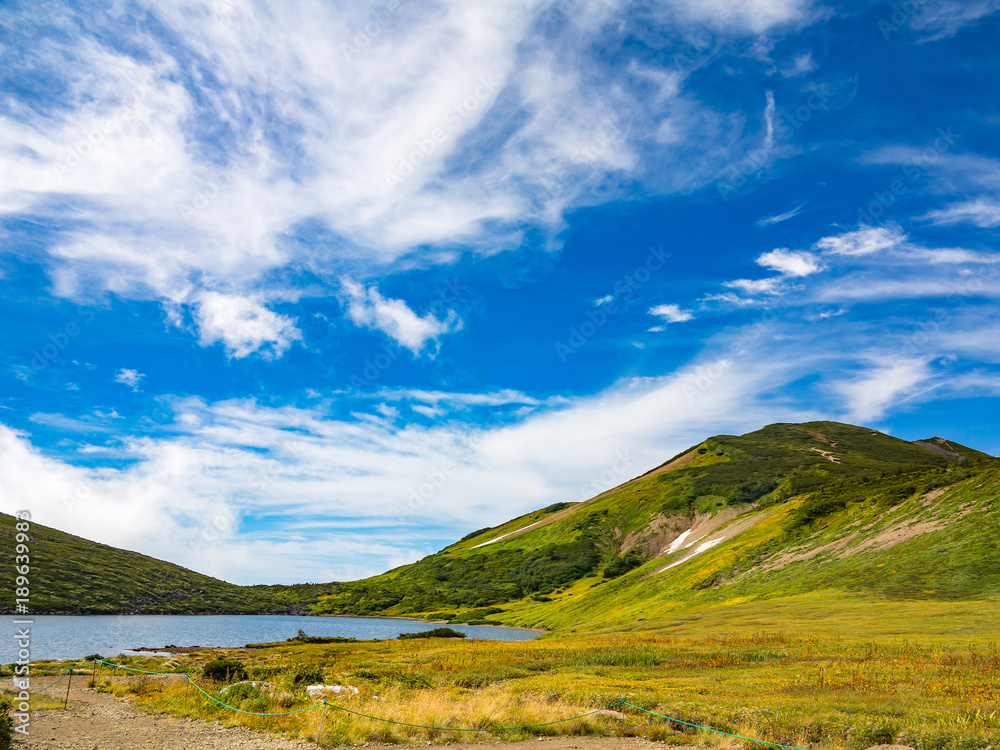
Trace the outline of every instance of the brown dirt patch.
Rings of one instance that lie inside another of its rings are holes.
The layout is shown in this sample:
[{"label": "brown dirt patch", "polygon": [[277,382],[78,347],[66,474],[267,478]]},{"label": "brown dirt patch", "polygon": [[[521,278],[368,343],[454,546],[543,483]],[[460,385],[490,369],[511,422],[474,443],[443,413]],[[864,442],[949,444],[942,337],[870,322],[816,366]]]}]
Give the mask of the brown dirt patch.
[{"label": "brown dirt patch", "polygon": [[840,459],[829,452],[816,447],[811,447],[810,450],[818,453],[828,460],[834,463],[841,463]]}]

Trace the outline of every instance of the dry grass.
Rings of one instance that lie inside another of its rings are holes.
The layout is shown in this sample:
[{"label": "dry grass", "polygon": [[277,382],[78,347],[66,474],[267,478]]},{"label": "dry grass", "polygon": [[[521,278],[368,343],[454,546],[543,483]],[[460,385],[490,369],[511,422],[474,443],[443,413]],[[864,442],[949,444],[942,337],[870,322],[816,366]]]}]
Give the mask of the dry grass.
[{"label": "dry grass", "polygon": [[[981,750],[1000,747],[1000,651],[985,638],[953,645],[882,638],[866,641],[833,632],[827,636],[746,630],[732,635],[669,635],[640,634],[547,638],[532,642],[466,641],[391,641],[328,645],[283,645],[257,650],[226,650],[226,656],[241,659],[272,687],[233,700],[244,710],[284,711],[312,705],[302,689],[291,684],[289,677],[299,664],[322,668],[327,683],[358,686],[359,696],[337,699],[344,708],[418,727],[376,721],[328,708],[324,722],[324,741],[331,744],[473,741],[490,739],[491,733],[448,730],[522,726],[558,720],[594,710],[622,700],[685,721],[731,733],[805,748],[859,748],[898,741],[925,750]],[[98,681],[117,693],[130,695],[146,710],[208,718],[313,739],[318,729],[320,710],[280,717],[253,717],[226,711],[193,692],[185,699],[183,682],[176,678],[108,678],[106,672]],[[559,724],[501,732],[498,737],[509,740],[552,734],[640,736],[676,744],[696,742],[723,748],[752,745],[728,737],[689,730],[681,725],[621,706],[625,718],[599,714]],[[203,652],[174,659],[182,669],[196,674],[201,664],[219,654]],[[133,659],[131,665],[155,669],[156,659]],[[211,693],[223,687],[204,685]]]}]

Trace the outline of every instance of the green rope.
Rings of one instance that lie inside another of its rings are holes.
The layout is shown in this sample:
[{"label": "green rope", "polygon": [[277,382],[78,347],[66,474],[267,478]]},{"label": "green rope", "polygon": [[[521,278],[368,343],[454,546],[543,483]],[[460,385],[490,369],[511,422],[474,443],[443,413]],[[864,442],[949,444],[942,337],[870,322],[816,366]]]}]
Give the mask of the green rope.
[{"label": "green rope", "polygon": [[282,716],[300,713],[313,710],[322,706],[321,702],[308,707],[291,711],[275,713],[262,713],[246,711],[228,704],[218,699],[206,691],[193,680],[188,673],[167,673],[155,672],[126,666],[103,660],[97,660],[101,663],[113,667],[140,673],[161,676],[175,676],[184,677],[199,691],[216,703],[224,707],[237,712],[249,715],[260,716]]},{"label": "green rope", "polygon": [[311,711],[325,704],[319,703],[300,709],[285,712],[275,713],[261,713],[246,711],[220,701],[202,688],[189,677],[189,680],[194,687],[216,703],[226,708],[240,713],[257,716],[283,716],[301,713]]},{"label": "green rope", "polygon": [[577,716],[536,724],[509,727],[487,728],[463,728],[432,726],[397,721],[365,714],[345,708],[339,705],[323,701],[324,704],[336,709],[352,714],[381,722],[404,726],[445,731],[474,732],[500,732],[534,728],[553,725],[578,719],[608,710],[621,702],[611,704],[607,707],[588,712]]},{"label": "green rope", "polygon": [[795,746],[781,744],[742,736],[710,728],[687,722],[652,711],[621,700],[617,705],[624,705],[668,720],[676,723],[711,732],[735,738],[767,745],[785,748],[792,750],[804,750]]},{"label": "green rope", "polygon": [[[68,672],[58,679],[58,680],[51,684],[33,691],[31,691],[27,694],[32,695],[38,693],[51,688],[60,683],[64,680],[68,678],[69,674],[69,670]],[[9,690],[3,687],[2,691],[14,695],[20,694],[17,691]]]},{"label": "green rope", "polygon": [[187,676],[186,673],[165,673],[149,671],[136,668],[129,667],[100,659],[101,660],[95,660],[105,665],[125,670],[146,674],[162,676]]}]

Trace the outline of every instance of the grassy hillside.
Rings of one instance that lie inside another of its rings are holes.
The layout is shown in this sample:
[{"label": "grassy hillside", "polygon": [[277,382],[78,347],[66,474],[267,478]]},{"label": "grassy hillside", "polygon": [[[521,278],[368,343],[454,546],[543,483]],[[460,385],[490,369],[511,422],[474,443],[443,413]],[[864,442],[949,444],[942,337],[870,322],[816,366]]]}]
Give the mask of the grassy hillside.
[{"label": "grassy hillside", "polygon": [[[998,570],[989,546],[997,538],[996,461],[970,448],[937,437],[911,443],[868,429],[830,422],[772,425],[743,436],[714,436],[638,478],[583,503],[559,503],[477,532],[418,562],[363,581],[314,585],[238,587],[146,556],[109,547],[32,524],[32,610],[37,613],[308,613],[416,615],[434,619],[582,629],[645,627],[709,602],[750,601],[836,589],[901,598],[966,599],[997,594]],[[13,552],[13,518],[1,516],[0,532]],[[686,562],[680,562],[704,545],[707,549]],[[9,612],[13,601],[3,601],[0,612]]]},{"label": "grassy hillside", "polygon": [[[758,581],[744,557],[764,560],[798,544],[822,546],[824,525],[832,518],[872,515],[865,534],[876,532],[927,491],[966,482],[937,501],[958,503],[973,490],[971,478],[993,465],[987,455],[935,437],[925,445],[906,442],[869,429],[827,422],[777,425],[741,436],[718,436],[701,443],[650,472],[588,502],[548,508],[474,534],[419,562],[364,581],[340,584],[315,607],[317,611],[362,614],[424,613],[437,619],[485,620],[550,627],[603,622],[604,612],[622,612],[615,622],[634,622],[636,613],[652,607],[665,613],[696,604],[700,596],[769,596],[844,584],[842,576],[856,574],[849,586],[903,597],[930,590],[943,597],[973,596],[995,589],[992,568],[980,566],[986,527],[970,518],[961,527],[978,545],[961,545],[958,552],[896,576],[833,564],[819,553],[807,560],[810,577],[784,587],[784,565],[765,581]],[[696,560],[659,575],[656,571],[687,555],[694,540],[716,541],[719,536],[734,536]],[[942,561],[969,566],[964,584],[939,578]],[[921,527],[921,544],[934,545],[952,532]],[[922,565],[939,552],[934,549],[916,556]],[[879,555],[884,545],[876,542],[864,559]],[[984,510],[986,523],[995,523],[994,508]]]},{"label": "grassy hillside", "polygon": [[[770,426],[750,435],[712,437],[644,475],[585,503],[557,504],[472,534],[430,557],[368,580],[317,587],[238,587],[197,576],[205,596],[223,604],[237,594],[248,607],[310,603],[317,611],[423,615],[431,618],[545,627],[552,632],[534,641],[511,643],[445,639],[269,644],[250,649],[202,650],[165,659],[126,657],[132,667],[199,675],[209,659],[237,657],[263,686],[226,687],[201,678],[202,687],[248,712],[284,712],[271,718],[233,712],[197,696],[178,681],[98,673],[96,688],[130,697],[154,711],[210,719],[312,739],[320,732],[318,712],[294,712],[314,705],[299,677],[305,673],[358,690],[342,699],[355,714],[327,711],[322,729],[326,745],[487,740],[482,733],[447,732],[429,727],[523,727],[488,736],[509,740],[556,733],[639,736],[679,745],[731,750],[748,744],[636,711],[620,701],[724,732],[814,750],[857,750],[896,742],[921,750],[987,750],[1000,746],[1000,653],[995,642],[1000,623],[1000,461],[940,438],[908,443],[862,428],[830,423]],[[48,549],[72,551],[74,565],[126,565],[142,572],[133,583],[121,576],[115,584],[131,594],[148,587],[152,570],[193,582],[197,575],[148,558],[92,545],[61,534]],[[67,665],[36,663],[33,669],[58,673]],[[568,723],[524,728],[586,713]],[[72,578],[88,592],[95,583]],[[613,703],[615,711],[588,713]]]},{"label": "grassy hillside", "polygon": [[[144,555],[97,543],[47,527],[31,523],[30,570],[31,611],[36,614],[138,614],[283,613],[304,611],[304,605],[315,602],[319,593],[330,588],[317,585],[286,587],[241,587]],[[0,546],[10,558],[0,577],[5,595],[0,602],[0,614],[13,613],[13,557],[15,553],[15,518],[0,513]]]}]

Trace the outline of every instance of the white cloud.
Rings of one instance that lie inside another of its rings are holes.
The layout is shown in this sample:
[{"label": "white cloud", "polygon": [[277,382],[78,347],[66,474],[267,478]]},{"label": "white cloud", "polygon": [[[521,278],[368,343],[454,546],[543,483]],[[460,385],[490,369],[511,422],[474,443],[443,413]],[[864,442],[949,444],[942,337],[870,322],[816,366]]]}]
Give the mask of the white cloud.
[{"label": "white cloud", "polygon": [[971,224],[981,228],[994,228],[1000,226],[1000,202],[992,199],[980,198],[952,204],[942,209],[933,210],[919,218],[940,225]]},{"label": "white cloud", "polygon": [[786,212],[772,216],[759,219],[754,223],[758,226],[763,227],[768,226],[786,221],[798,215],[802,211],[806,204],[804,203]]},{"label": "white cloud", "polygon": [[420,317],[402,300],[383,297],[374,286],[367,288],[349,279],[343,279],[342,286],[348,300],[347,315],[356,325],[380,331],[411,351],[414,355],[418,355],[428,341],[437,341],[441,335],[462,330],[462,321],[453,310],[449,310],[443,320],[430,313]]},{"label": "white cloud", "polygon": [[872,227],[864,226],[856,230],[823,238],[814,244],[827,254],[854,257],[870,255],[887,249],[899,247],[906,239],[906,235],[896,226],[880,227]]},{"label": "white cloud", "polygon": [[[355,577],[382,571],[411,552],[415,533],[432,549],[475,529],[559,501],[582,499],[644,471],[711,434],[743,432],[769,423],[821,418],[861,421],[879,419],[908,402],[948,389],[949,394],[995,381],[991,371],[950,380],[949,365],[935,364],[946,355],[970,353],[1000,364],[996,315],[975,304],[953,309],[944,319],[922,308],[912,326],[902,330],[883,321],[865,323],[851,316],[807,320],[795,311],[783,317],[771,312],[750,325],[716,336],[697,358],[666,377],[628,378],[596,395],[545,401],[512,390],[483,393],[400,391],[398,400],[376,393],[373,404],[406,404],[433,419],[433,424],[397,423],[373,414],[343,417],[334,398],[307,407],[265,406],[245,399],[210,403],[194,398],[171,401],[169,424],[144,437],[107,441],[108,450],[127,460],[106,468],[81,467],[46,456],[32,446],[27,435],[0,425],[0,509],[8,511],[28,496],[36,521],[103,542],[141,551],[221,577],[245,583]],[[458,420],[456,404],[484,410],[498,406],[533,407],[533,411],[498,422],[482,419]],[[626,473],[605,472],[623,451],[632,461]],[[94,433],[96,416],[78,420],[80,433]],[[819,386],[803,395],[801,383],[818,377]],[[608,475],[581,488],[581,481]]]},{"label": "white cloud", "polygon": [[661,318],[668,323],[674,323],[683,322],[691,320],[694,316],[691,311],[682,309],[676,304],[659,304],[649,309],[647,313]]},{"label": "white cloud", "polygon": [[796,56],[792,64],[781,69],[781,75],[786,78],[791,77],[797,77],[805,75],[816,70],[817,66],[812,56],[811,52],[808,51]]},{"label": "white cloud", "polygon": [[916,359],[891,360],[881,357],[873,359],[869,366],[858,374],[834,383],[833,388],[844,399],[850,419],[862,423],[880,419],[891,409],[923,389],[932,376],[931,370],[925,361]]},{"label": "white cloud", "polygon": [[690,19],[722,27],[744,29],[757,33],[782,25],[798,23],[806,19],[812,6],[811,0],[682,0],[674,5]]},{"label": "white cloud", "polygon": [[738,279],[725,282],[724,286],[737,289],[747,295],[758,294],[776,294],[781,286],[782,279],[778,277],[773,277],[769,278],[759,279],[754,280],[748,279]]},{"label": "white cloud", "polygon": [[791,277],[804,277],[816,273],[822,267],[816,256],[811,253],[791,251],[787,249],[779,248],[763,254],[756,259],[757,264]]},{"label": "white cloud", "polygon": [[[396,401],[417,401],[437,406],[443,403],[462,407],[471,406],[487,406],[520,405],[537,406],[543,404],[539,400],[516,390],[508,389],[493,392],[481,393],[466,393],[439,391],[432,391],[417,389],[397,388],[399,389],[385,389],[376,393],[374,397]],[[560,403],[560,399],[551,399],[546,403],[553,404]]]},{"label": "white cloud", "polygon": [[[119,45],[96,13],[66,11],[60,21],[68,32],[30,50],[34,73],[66,88],[65,107],[47,109],[16,100],[0,124],[0,212],[64,226],[47,249],[55,293],[80,299],[112,290],[118,297],[160,300],[180,325],[187,307],[200,308],[203,293],[221,293],[263,304],[275,297],[268,285],[284,269],[307,269],[323,278],[376,277],[404,256],[409,268],[453,261],[459,251],[488,252],[521,246],[527,228],[537,229],[553,243],[568,210],[609,200],[638,183],[650,192],[688,191],[716,179],[748,147],[738,113],[712,110],[691,90],[684,69],[606,66],[592,52],[622,30],[620,7],[604,2],[576,3],[570,23],[554,26],[543,21],[553,11],[549,2],[472,4],[443,0],[419,7],[401,6],[374,16],[370,3],[348,2],[330,6],[305,0],[226,4],[225,13],[204,2],[147,0],[148,32]],[[691,21],[713,23],[732,33],[756,33],[809,19],[811,4],[805,0],[693,1],[654,12],[650,22],[666,35],[682,37]],[[256,352],[278,357],[297,337],[288,320],[259,309],[250,336],[234,335],[225,321],[200,335],[203,343],[223,342],[234,357]],[[331,241],[297,241],[297,233],[316,230]],[[14,41],[3,51],[5,63],[21,64]],[[28,14],[11,22],[29,27],[36,21]],[[355,46],[364,28],[373,29],[363,47]]]},{"label": "white cloud", "polygon": [[[561,500],[580,500],[580,483],[625,450],[634,461],[628,470],[636,475],[712,431],[752,428],[792,413],[774,403],[756,403],[753,394],[780,381],[770,361],[745,359],[702,383],[694,366],[665,378],[627,380],[597,396],[573,399],[507,424],[464,425],[441,421],[425,428],[413,423],[397,426],[384,419],[338,419],[324,407],[264,407],[249,401],[204,402],[197,399],[174,400],[169,433],[119,443],[118,454],[131,459],[125,468],[83,469],[42,455],[30,445],[27,436],[0,425],[0,509],[30,492],[34,520],[106,543],[135,549],[231,580],[250,582],[314,579],[318,570],[359,565],[356,576],[385,569],[392,558],[411,548],[415,526],[424,540],[452,541],[464,529],[505,520],[514,515]],[[352,531],[333,533],[314,518],[332,518],[379,531],[360,541]],[[243,528],[242,517],[296,519],[274,524],[270,531]],[[440,410],[418,403],[411,407],[438,418]],[[610,430],[607,414],[617,415]]]},{"label": "white cloud", "polygon": [[120,383],[127,386],[133,390],[138,390],[140,380],[145,377],[145,374],[141,373],[134,369],[123,368],[118,370],[114,378],[115,382]]},{"label": "white cloud", "polygon": [[963,28],[974,24],[983,18],[1000,11],[1000,0],[931,0],[931,2],[922,3],[909,20],[909,25],[916,30],[933,32],[928,36],[921,38],[919,42],[930,42],[954,36]]},{"label": "white cloud", "polygon": [[397,419],[399,416],[399,412],[398,408],[384,404],[380,404],[376,406],[376,410],[384,416],[390,419]]},{"label": "white cloud", "polygon": [[598,299],[594,301],[595,308],[611,302],[615,300],[614,295],[609,294]]},{"label": "white cloud", "polygon": [[205,345],[222,342],[229,357],[244,358],[255,352],[268,357],[280,357],[301,335],[291,318],[276,313],[263,306],[258,300],[243,296],[216,292],[205,292],[199,295],[195,315],[199,330],[201,342]]}]

